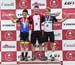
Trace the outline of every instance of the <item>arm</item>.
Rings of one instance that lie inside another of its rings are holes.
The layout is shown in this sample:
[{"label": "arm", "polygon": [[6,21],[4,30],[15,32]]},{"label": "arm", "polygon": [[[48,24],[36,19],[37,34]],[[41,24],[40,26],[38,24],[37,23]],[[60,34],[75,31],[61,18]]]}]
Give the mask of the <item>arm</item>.
[{"label": "arm", "polygon": [[66,17],[60,20],[57,21],[59,22],[63,22],[68,19],[68,16],[66,16]]},{"label": "arm", "polygon": [[22,18],[12,17],[11,20],[13,23],[20,22],[20,19]]},{"label": "arm", "polygon": [[11,20],[13,23],[17,23],[16,22],[17,17],[15,17],[11,16]]},{"label": "arm", "polygon": [[51,13],[52,16],[59,16],[60,14],[60,12],[56,12],[58,13]]},{"label": "arm", "polygon": [[32,29],[32,24],[29,24],[31,31]]},{"label": "arm", "polygon": [[30,16],[28,18],[29,22],[29,26],[32,30],[32,16]]},{"label": "arm", "polygon": [[43,14],[41,17],[41,22],[43,23],[45,20],[45,16]]}]

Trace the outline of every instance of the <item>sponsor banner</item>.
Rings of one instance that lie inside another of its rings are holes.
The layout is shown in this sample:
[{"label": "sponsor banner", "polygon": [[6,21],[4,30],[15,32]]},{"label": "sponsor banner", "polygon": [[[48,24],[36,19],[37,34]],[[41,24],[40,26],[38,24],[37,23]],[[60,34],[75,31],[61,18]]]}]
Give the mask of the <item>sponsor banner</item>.
[{"label": "sponsor banner", "polygon": [[38,62],[35,64],[31,63],[33,64],[19,64],[21,65],[62,65],[59,63],[54,63],[56,62],[50,63],[49,62],[45,64],[46,63],[43,64],[43,62],[38,63]]},{"label": "sponsor banner", "polygon": [[[17,18],[23,17],[22,14],[23,9],[18,9],[17,8],[16,13]],[[27,9],[28,11],[28,16],[31,15],[31,9]]]},{"label": "sponsor banner", "polygon": [[31,9],[31,0],[16,0],[17,4],[16,2],[16,8],[19,9]]},{"label": "sponsor banner", "polygon": [[62,30],[62,36],[63,40],[75,40],[75,30],[68,29],[70,30]]},{"label": "sponsor banner", "polygon": [[1,40],[1,30],[0,32],[0,42]]},{"label": "sponsor banner", "polygon": [[58,19],[62,19],[62,9],[60,8],[58,9],[51,9],[51,13],[55,13],[59,12],[60,13],[59,16],[55,17]]},{"label": "sponsor banner", "polygon": [[64,8],[62,10],[63,15],[62,13],[62,16],[63,18],[67,16],[70,18],[68,19],[74,19],[75,17],[75,9],[73,8],[66,8],[68,9]]},{"label": "sponsor banner", "polygon": [[0,21],[1,19],[1,9],[0,11]]},{"label": "sponsor banner", "polygon": [[[21,52],[19,50],[17,53],[17,61],[19,61],[20,63],[21,57]],[[28,51],[28,57],[27,55],[28,60],[31,60],[32,56],[32,51]]]},{"label": "sponsor banner", "polygon": [[16,39],[16,31],[1,31],[1,40],[4,41],[15,41]]},{"label": "sponsor banner", "polygon": [[75,65],[75,61],[63,61],[63,65]]},{"label": "sponsor banner", "polygon": [[[62,61],[62,56],[63,58],[62,51],[56,51],[54,52],[55,60],[58,61]],[[47,51],[49,52],[45,52],[45,55],[49,58],[47,59],[51,59],[50,55],[52,54],[52,51]]]},{"label": "sponsor banner", "polygon": [[9,30],[7,31],[16,30],[16,24],[14,22],[13,24],[11,20],[1,20],[1,30],[4,31]]},{"label": "sponsor banner", "polygon": [[62,43],[63,50],[75,50],[75,40],[63,40]]},{"label": "sponsor banner", "polygon": [[20,31],[16,31],[16,40],[19,41],[20,41]]},{"label": "sponsor banner", "polygon": [[53,27],[54,30],[57,30],[62,29],[62,23],[56,22],[54,22]]},{"label": "sponsor banner", "polygon": [[20,41],[15,42],[17,43],[17,51],[21,51],[20,45]]},{"label": "sponsor banner", "polygon": [[0,42],[0,52],[1,50],[1,40]]},{"label": "sponsor banner", "polygon": [[13,62],[17,61],[16,58],[16,52],[2,52],[1,56],[2,55],[1,59],[2,57],[2,62]]},{"label": "sponsor banner", "polygon": [[18,9],[17,8],[16,13],[17,18],[23,17],[22,13],[23,9]]},{"label": "sponsor banner", "polygon": [[62,0],[47,0],[47,6],[53,8],[61,8],[62,4]]},{"label": "sponsor banner", "polygon": [[8,0],[4,1],[6,0],[0,0],[1,5],[1,9],[16,9],[16,4],[15,1],[17,0],[10,0],[12,1]]},{"label": "sponsor banner", "polygon": [[75,61],[75,51],[71,51],[73,50],[69,51],[63,51],[63,61]]},{"label": "sponsor banner", "polygon": [[62,40],[62,30],[54,30],[55,40]]},{"label": "sponsor banner", "polygon": [[33,52],[33,57],[37,59],[41,57],[45,57],[45,52],[43,51],[37,51]]},{"label": "sponsor banner", "polygon": [[68,30],[71,29],[75,29],[75,21],[74,23],[75,19],[68,19],[62,23],[62,29]]},{"label": "sponsor banner", "polygon": [[2,41],[1,44],[1,50],[4,51],[16,51],[17,47],[16,41]]},{"label": "sponsor banner", "polygon": [[62,8],[75,8],[75,0],[62,0]]},{"label": "sponsor banner", "polygon": [[14,62],[10,61],[12,62],[1,62],[1,64],[8,65],[6,64],[11,65],[9,64],[13,65],[12,64],[16,65],[17,63],[18,62]]},{"label": "sponsor banner", "polygon": [[33,9],[33,7],[37,4],[38,4],[40,9],[45,9],[46,7],[46,0],[31,0],[31,9]]},{"label": "sponsor banner", "polygon": [[62,40],[56,40],[55,43],[55,50],[62,50]]},{"label": "sponsor banner", "polygon": [[[45,9],[40,9],[39,12],[39,14],[44,15],[45,15]],[[32,9],[31,13],[34,14],[34,10]]]},{"label": "sponsor banner", "polygon": [[1,20],[10,20],[14,17],[16,16],[16,10],[1,10]]},{"label": "sponsor banner", "polygon": [[0,21],[0,31],[1,29],[1,19]]},{"label": "sponsor banner", "polygon": [[[21,51],[20,42],[20,41],[15,42],[17,43],[17,51]],[[32,51],[31,43],[30,41],[27,48],[29,52],[31,50]]]},{"label": "sponsor banner", "polygon": [[1,58],[2,60],[1,55],[1,51],[0,54],[0,64],[1,62]]}]

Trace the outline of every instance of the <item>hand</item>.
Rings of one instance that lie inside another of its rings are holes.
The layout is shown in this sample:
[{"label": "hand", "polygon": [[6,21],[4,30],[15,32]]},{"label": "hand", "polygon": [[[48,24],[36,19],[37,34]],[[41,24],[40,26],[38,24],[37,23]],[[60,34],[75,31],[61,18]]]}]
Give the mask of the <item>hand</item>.
[{"label": "hand", "polygon": [[44,36],[44,31],[42,29],[42,36]]},{"label": "hand", "polygon": [[15,16],[11,16],[11,20],[14,24],[16,21],[17,17]]},{"label": "hand", "polygon": [[68,19],[69,19],[69,16],[66,16],[65,18],[61,20],[63,22]]},{"label": "hand", "polygon": [[54,15],[59,16],[60,14],[60,12],[58,12]]},{"label": "hand", "polygon": [[11,16],[11,18],[16,19],[17,19],[17,16]]},{"label": "hand", "polygon": [[69,16],[64,17],[67,19],[69,19]]}]

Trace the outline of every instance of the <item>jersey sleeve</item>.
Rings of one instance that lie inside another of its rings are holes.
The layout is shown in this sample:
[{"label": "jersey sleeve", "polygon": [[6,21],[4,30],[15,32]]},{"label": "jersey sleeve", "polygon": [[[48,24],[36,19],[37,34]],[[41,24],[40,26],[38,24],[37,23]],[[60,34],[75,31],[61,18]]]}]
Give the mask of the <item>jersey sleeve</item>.
[{"label": "jersey sleeve", "polygon": [[30,24],[32,24],[32,16],[29,16],[28,19]]},{"label": "jersey sleeve", "polygon": [[52,16],[52,21],[56,21],[57,22],[58,21],[55,16]]},{"label": "jersey sleeve", "polygon": [[43,14],[41,17],[41,22],[43,23],[45,20],[45,16]]},{"label": "jersey sleeve", "polygon": [[17,23],[20,22],[21,22],[21,18],[18,18],[16,21]]}]

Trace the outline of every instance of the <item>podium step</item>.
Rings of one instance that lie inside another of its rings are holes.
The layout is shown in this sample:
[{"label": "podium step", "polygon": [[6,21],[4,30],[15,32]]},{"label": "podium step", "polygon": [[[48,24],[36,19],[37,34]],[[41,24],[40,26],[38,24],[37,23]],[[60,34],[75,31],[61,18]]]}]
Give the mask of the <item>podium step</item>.
[{"label": "podium step", "polygon": [[61,65],[61,61],[42,61],[36,60],[34,61],[25,61],[27,62],[23,61],[17,63],[20,65]]},{"label": "podium step", "polygon": [[1,65],[20,65],[18,64],[0,64]]}]

